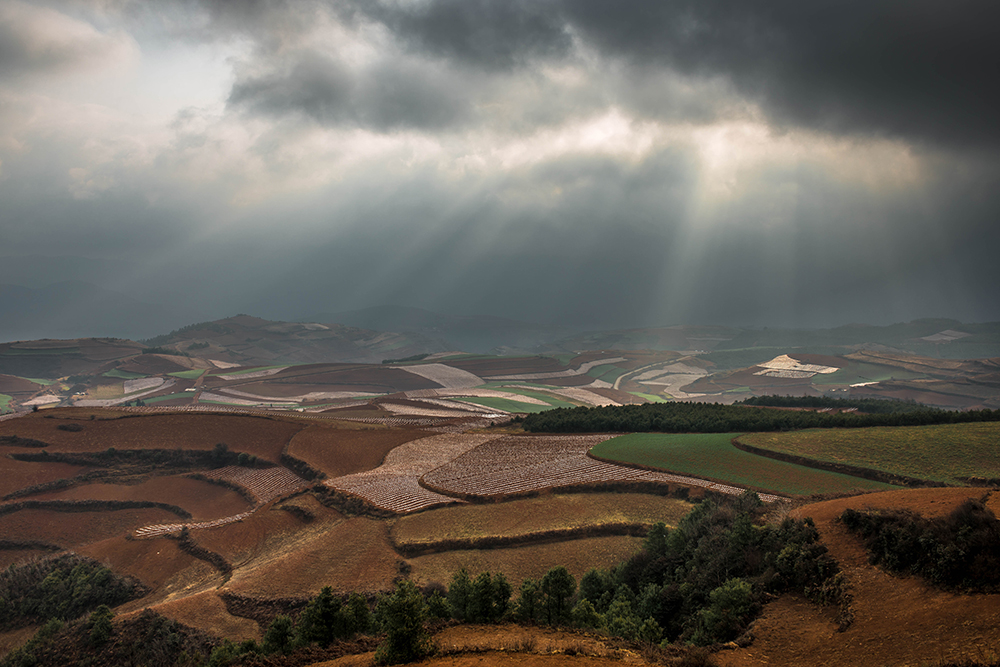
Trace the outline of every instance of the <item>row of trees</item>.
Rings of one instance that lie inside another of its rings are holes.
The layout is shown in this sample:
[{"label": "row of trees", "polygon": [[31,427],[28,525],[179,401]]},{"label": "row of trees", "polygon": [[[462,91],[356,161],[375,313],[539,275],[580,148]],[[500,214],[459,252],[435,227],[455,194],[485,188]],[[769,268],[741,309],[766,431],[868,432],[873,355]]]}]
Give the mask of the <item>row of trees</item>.
[{"label": "row of trees", "polygon": [[[738,405],[675,402],[667,403],[597,407],[557,408],[523,417],[524,429],[531,432],[579,433],[586,432],[624,432],[705,433],[781,431],[811,428],[860,428],[878,426],[908,426],[991,421],[1000,421],[1000,410],[948,411],[924,407],[872,414],[866,413],[824,413],[808,411],[772,410]],[[852,408],[851,401],[839,404],[840,399],[826,399],[834,403],[830,407]]]}]

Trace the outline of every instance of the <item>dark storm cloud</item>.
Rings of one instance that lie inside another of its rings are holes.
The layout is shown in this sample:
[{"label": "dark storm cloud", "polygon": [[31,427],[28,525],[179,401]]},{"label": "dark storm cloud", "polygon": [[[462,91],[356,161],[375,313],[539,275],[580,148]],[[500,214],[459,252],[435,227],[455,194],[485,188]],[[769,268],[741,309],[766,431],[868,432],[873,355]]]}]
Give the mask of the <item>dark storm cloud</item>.
[{"label": "dark storm cloud", "polygon": [[468,104],[454,90],[454,82],[429,68],[403,63],[393,66],[382,64],[360,72],[350,70],[329,56],[308,52],[297,55],[293,64],[274,72],[241,80],[234,85],[228,102],[233,107],[275,116],[298,112],[326,125],[355,124],[382,130],[403,127],[433,129],[460,122],[468,113]]},{"label": "dark storm cloud", "polygon": [[544,59],[566,55],[571,47],[571,39],[561,18],[552,11],[548,3],[531,0],[438,0],[425,3],[359,3],[357,7],[371,18],[382,22],[416,48],[441,57],[455,59],[488,69],[509,69],[539,58]]},{"label": "dark storm cloud", "polygon": [[489,69],[517,66],[531,60],[566,55],[570,32],[578,35],[584,45],[626,62],[637,72],[661,66],[696,77],[726,76],[741,92],[760,103],[775,121],[839,132],[875,133],[972,145],[983,142],[995,145],[1000,136],[1000,127],[994,120],[1000,108],[1000,88],[995,81],[1000,64],[996,25],[1000,24],[1000,5],[990,0],[957,0],[825,1],[773,0],[764,4],[723,0],[681,0],[670,2],[582,0],[521,3],[491,0],[472,3],[455,0],[432,0],[413,4],[363,3],[361,11],[395,31],[411,47]]}]

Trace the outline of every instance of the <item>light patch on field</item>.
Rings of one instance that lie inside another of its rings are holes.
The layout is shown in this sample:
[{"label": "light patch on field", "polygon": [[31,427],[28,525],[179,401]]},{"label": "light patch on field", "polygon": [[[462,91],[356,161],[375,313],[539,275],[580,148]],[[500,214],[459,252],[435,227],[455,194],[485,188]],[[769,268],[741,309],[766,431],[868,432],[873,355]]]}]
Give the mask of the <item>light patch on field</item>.
[{"label": "light patch on field", "polygon": [[[611,399],[581,388],[575,387],[547,387],[542,391],[590,406],[616,406],[621,404]],[[527,389],[538,391],[538,388],[523,386],[514,386],[514,388]],[[523,399],[528,397],[517,396],[514,400],[525,402]]]},{"label": "light patch on field", "polygon": [[700,397],[706,395],[699,393],[688,393],[683,391],[682,387],[689,385],[705,375],[704,373],[701,374],[669,374],[661,377],[655,380],[647,380],[641,383],[648,386],[663,386],[662,392],[667,394],[676,399],[684,399]]},{"label": "light patch on field", "polygon": [[257,406],[286,407],[295,403],[286,398],[272,400],[260,399],[254,400],[234,397],[206,391],[202,391],[199,397],[199,401],[211,401],[233,405],[248,406]]},{"label": "light patch on field", "polygon": [[240,367],[240,364],[211,359],[207,360],[218,368],[225,370],[225,369],[236,368]]},{"label": "light patch on field", "polygon": [[124,394],[130,394],[147,390],[159,387],[164,384],[165,380],[161,377],[144,378],[125,380],[123,384],[123,388]]},{"label": "light patch on field", "polygon": [[332,488],[358,496],[377,506],[394,512],[405,513],[436,505],[462,501],[427,490],[419,485],[419,480],[422,475],[449,462],[490,439],[488,435],[456,433],[431,436],[403,444],[389,452],[381,466],[373,470],[328,480],[324,484]]},{"label": "light patch on field", "polygon": [[817,373],[809,371],[768,369],[755,372],[754,376],[761,376],[790,379],[803,379],[810,378],[816,375]]},{"label": "light patch on field", "polygon": [[970,334],[954,330],[946,330],[935,334],[918,339],[921,340],[934,343],[945,342],[950,342],[972,335]]},{"label": "light patch on field", "polygon": [[463,404],[444,402],[447,407],[433,407],[434,399],[421,401],[427,403],[428,407],[422,407],[400,403],[386,402],[380,403],[379,406],[395,415],[400,415],[445,418],[449,418],[469,416],[473,410],[468,406]]},{"label": "light patch on field", "polygon": [[85,399],[75,400],[73,404],[80,407],[110,407],[125,402],[143,398],[150,395],[166,390],[176,384],[175,379],[167,379],[160,385],[140,393],[136,393],[126,396],[118,396],[114,398],[102,399]]},{"label": "light patch on field", "polygon": [[472,373],[443,364],[433,363],[408,366],[393,366],[437,383],[445,388],[450,389],[473,387],[483,384],[483,380]]},{"label": "light patch on field", "polygon": [[549,407],[548,403],[536,398],[499,390],[480,388],[462,388],[461,390],[441,389],[431,389],[406,392],[407,398],[420,398],[420,399],[453,397],[458,398],[498,398],[518,401],[524,403]]},{"label": "light patch on field", "polygon": [[490,376],[485,379],[492,380],[531,380],[553,378],[572,377],[582,375],[587,373],[594,367],[626,361],[624,357],[615,357],[584,363],[579,368],[561,371],[508,375]]},{"label": "light patch on field", "polygon": [[243,373],[238,373],[219,375],[217,377],[227,381],[234,380],[244,380],[270,376],[274,375],[290,367],[288,366],[278,367]]},{"label": "light patch on field", "polygon": [[[811,375],[803,376],[792,376],[795,377],[811,377],[815,374],[828,374],[837,372],[839,368],[813,364],[804,364],[786,355],[779,355],[770,361],[757,365],[763,369],[781,371],[793,371],[807,373]],[[755,373],[755,375],[765,375],[764,371]]]},{"label": "light patch on field", "polygon": [[682,363],[676,363],[667,366],[647,371],[632,378],[636,381],[641,382],[654,379],[659,378],[665,375],[677,374],[686,375],[703,376],[708,374],[706,370],[694,366],[690,366]]},{"label": "light patch on field", "polygon": [[309,402],[321,400],[346,399],[355,398],[361,396],[370,396],[372,397],[384,395],[375,393],[359,392],[355,391],[351,392],[340,391],[326,392],[310,392],[306,394],[294,396],[278,397],[264,396],[231,388],[221,388],[218,390],[226,394],[260,401],[277,402]]},{"label": "light patch on field", "polygon": [[59,403],[63,400],[61,397],[50,395],[43,395],[20,403],[24,406],[34,406],[36,405],[41,406]]}]

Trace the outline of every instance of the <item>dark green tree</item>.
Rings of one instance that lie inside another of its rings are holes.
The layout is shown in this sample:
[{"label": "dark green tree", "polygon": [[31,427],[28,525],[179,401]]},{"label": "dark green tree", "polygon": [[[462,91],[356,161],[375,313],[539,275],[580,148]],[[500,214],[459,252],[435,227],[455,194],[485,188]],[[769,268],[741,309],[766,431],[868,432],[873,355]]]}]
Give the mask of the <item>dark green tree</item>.
[{"label": "dark green tree", "polygon": [[92,646],[101,646],[109,640],[113,632],[112,620],[114,615],[110,608],[106,605],[101,604],[90,616],[88,625],[90,629],[89,636],[89,641]]},{"label": "dark green tree", "polygon": [[291,619],[286,615],[279,615],[272,622],[268,628],[264,636],[262,646],[262,652],[266,654],[271,654],[275,653],[288,654],[291,650],[293,646],[293,625]]},{"label": "dark green tree", "polygon": [[543,606],[546,622],[550,625],[557,625],[568,622],[570,609],[569,601],[576,590],[576,581],[564,566],[558,566],[549,570],[543,578],[540,587],[543,598]]},{"label": "dark green tree", "polygon": [[424,600],[420,592],[412,582],[407,580],[399,580],[392,594],[381,599],[377,611],[387,638],[376,650],[375,659],[380,664],[395,664],[415,661],[432,653],[433,647],[429,634],[424,627],[426,612]]}]

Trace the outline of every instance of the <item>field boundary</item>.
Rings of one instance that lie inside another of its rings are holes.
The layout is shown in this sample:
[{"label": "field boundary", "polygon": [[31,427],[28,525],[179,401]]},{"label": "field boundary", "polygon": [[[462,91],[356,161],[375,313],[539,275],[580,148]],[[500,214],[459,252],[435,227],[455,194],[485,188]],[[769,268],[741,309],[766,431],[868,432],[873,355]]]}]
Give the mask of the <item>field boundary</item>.
[{"label": "field boundary", "polygon": [[406,557],[416,557],[430,554],[461,550],[473,550],[547,544],[591,537],[622,536],[645,537],[651,525],[640,522],[615,522],[568,528],[558,528],[515,535],[486,535],[477,537],[444,539],[431,542],[409,543],[391,541],[391,546],[399,553]]},{"label": "field boundary", "polygon": [[595,455],[589,449],[585,455],[593,460],[608,464],[674,476],[673,482],[706,489],[730,496],[738,495],[747,490],[757,493],[762,501],[769,502],[786,501],[789,497],[773,493],[768,490],[748,485],[743,487],[726,482],[706,477],[694,477],[661,468],[634,463],[608,459]]},{"label": "field boundary", "polygon": [[151,501],[115,500],[51,500],[47,501],[31,500],[25,500],[0,505],[0,516],[20,511],[33,509],[63,512],[89,512],[116,511],[132,509],[148,509],[152,508],[164,510],[185,519],[189,519],[193,516],[186,510],[175,505]]},{"label": "field boundary", "polygon": [[746,433],[731,439],[732,446],[747,453],[784,462],[820,470],[853,476],[873,481],[913,488],[938,487],[949,486],[942,482],[927,480],[841,463],[827,462],[802,456],[770,450],[738,441]]}]

